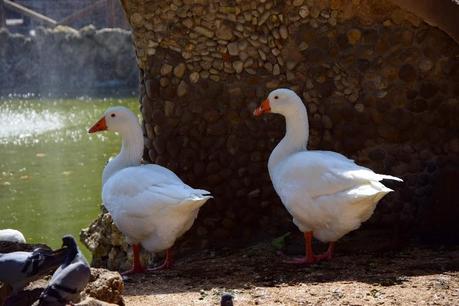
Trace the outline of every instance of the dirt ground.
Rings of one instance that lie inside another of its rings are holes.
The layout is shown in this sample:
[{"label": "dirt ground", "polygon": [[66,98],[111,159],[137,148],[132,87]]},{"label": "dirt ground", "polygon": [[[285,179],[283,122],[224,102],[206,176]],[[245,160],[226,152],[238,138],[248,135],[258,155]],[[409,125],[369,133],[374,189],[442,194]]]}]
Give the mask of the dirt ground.
[{"label": "dirt ground", "polygon": [[126,282],[125,297],[126,305],[219,305],[220,299],[223,293],[231,293],[234,297],[234,305],[459,305],[459,247],[441,247],[431,248],[407,247],[398,251],[365,251],[350,248],[341,250],[338,244],[336,256],[331,262],[324,262],[310,266],[296,266],[283,263],[281,258],[269,244],[261,244],[242,250],[227,250],[216,253],[209,251],[183,258],[178,258],[174,269],[147,275],[138,275]]}]

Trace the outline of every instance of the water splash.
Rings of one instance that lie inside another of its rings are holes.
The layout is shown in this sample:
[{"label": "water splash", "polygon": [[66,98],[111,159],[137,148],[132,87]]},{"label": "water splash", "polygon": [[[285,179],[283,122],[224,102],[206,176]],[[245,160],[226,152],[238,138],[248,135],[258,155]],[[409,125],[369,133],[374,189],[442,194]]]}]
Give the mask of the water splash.
[{"label": "water splash", "polygon": [[26,105],[22,104],[18,107],[11,108],[9,104],[2,104],[0,107],[0,144],[16,143],[15,144],[21,143],[34,142],[33,137],[43,134],[47,132],[54,131],[63,128],[65,124],[64,116],[58,113],[47,110],[36,110],[26,107]]}]

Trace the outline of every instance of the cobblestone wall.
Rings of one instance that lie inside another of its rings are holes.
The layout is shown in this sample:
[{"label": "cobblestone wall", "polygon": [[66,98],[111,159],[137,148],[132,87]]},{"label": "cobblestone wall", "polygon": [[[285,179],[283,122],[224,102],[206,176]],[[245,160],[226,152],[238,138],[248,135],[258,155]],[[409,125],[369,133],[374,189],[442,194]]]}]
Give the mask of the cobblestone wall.
[{"label": "cobblestone wall", "polygon": [[36,28],[29,35],[13,34],[4,29],[0,29],[0,97],[12,94],[32,94],[40,96],[46,96],[50,95],[59,96],[103,95],[107,96],[136,94],[138,86],[138,71],[135,65],[135,55],[130,32],[119,29],[105,29],[97,30],[91,26],[85,27],[78,31],[65,27],[60,26],[54,29]]},{"label": "cobblestone wall", "polygon": [[216,199],[204,206],[186,241],[198,240],[201,245],[223,245],[229,241],[247,242],[262,237],[282,233],[291,226],[290,217],[274,193],[267,171],[267,158],[284,133],[284,121],[278,116],[267,116],[262,119],[252,118],[251,111],[273,88],[288,87],[299,93],[308,109],[311,126],[309,148],[338,151],[379,172],[402,177],[406,183],[396,186],[397,191],[385,198],[367,224],[385,228],[398,227],[407,234],[432,220],[425,217],[435,204],[435,208],[450,206],[437,216],[452,226],[451,214],[458,216],[458,209],[444,201],[433,201],[433,190],[438,187],[438,177],[448,177],[445,172],[457,171],[459,148],[459,100],[459,47],[452,39],[438,29],[429,26],[415,16],[384,1],[223,0],[219,1],[191,0],[144,1],[126,0],[124,5],[132,27],[139,66],[142,72],[141,89],[141,108],[146,139],[145,158],[169,168],[193,186],[211,190]]}]

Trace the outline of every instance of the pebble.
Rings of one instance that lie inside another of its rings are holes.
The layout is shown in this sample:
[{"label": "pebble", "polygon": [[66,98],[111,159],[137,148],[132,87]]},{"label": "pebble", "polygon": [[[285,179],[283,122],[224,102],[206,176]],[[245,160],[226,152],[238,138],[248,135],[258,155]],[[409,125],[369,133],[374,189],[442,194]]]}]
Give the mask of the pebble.
[{"label": "pebble", "polygon": [[190,81],[190,82],[195,83],[196,83],[200,80],[199,79],[200,76],[198,72],[192,72],[189,77]]},{"label": "pebble", "polygon": [[167,64],[163,64],[161,68],[161,71],[160,72],[162,76],[169,75],[172,71],[173,67],[171,65]]},{"label": "pebble", "polygon": [[214,35],[214,33],[210,30],[204,27],[200,26],[196,26],[195,28],[194,26],[194,31],[200,34],[209,38],[212,38]]},{"label": "pebble", "polygon": [[310,12],[308,6],[302,6],[299,11],[299,14],[301,18],[305,18],[309,16]]},{"label": "pebble", "polygon": [[238,55],[239,51],[238,47],[238,43],[236,42],[232,42],[227,45],[228,51],[228,52],[231,56],[235,56]]},{"label": "pebble", "polygon": [[281,25],[280,29],[279,27],[279,32],[282,39],[284,39],[284,40],[288,38],[288,31],[286,26],[285,25]]},{"label": "pebble", "polygon": [[360,30],[356,29],[352,29],[347,32],[347,34],[348,42],[352,45],[353,45],[357,44],[360,40],[362,35]]},{"label": "pebble", "polygon": [[184,75],[186,68],[186,67],[185,63],[181,63],[175,67],[174,70],[174,74],[176,77],[181,79]]},{"label": "pebble", "polygon": [[280,74],[280,68],[278,64],[276,64],[273,66],[273,70],[272,72],[274,76],[276,76]]},{"label": "pebble", "polygon": [[297,7],[303,5],[304,1],[305,0],[293,0],[293,1],[292,5]]},{"label": "pebble", "polygon": [[238,73],[242,72],[244,65],[242,61],[236,61],[232,63],[234,70],[235,70],[237,74]]},{"label": "pebble", "polygon": [[186,94],[188,90],[188,86],[186,82],[182,80],[179,84],[177,88],[177,95],[178,97],[182,97]]}]

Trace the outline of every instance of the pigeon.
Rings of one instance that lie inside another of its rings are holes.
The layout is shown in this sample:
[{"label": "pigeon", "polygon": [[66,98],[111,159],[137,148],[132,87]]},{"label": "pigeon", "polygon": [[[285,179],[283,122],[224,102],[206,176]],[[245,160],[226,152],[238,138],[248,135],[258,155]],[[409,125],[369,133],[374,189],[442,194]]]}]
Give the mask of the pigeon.
[{"label": "pigeon", "polygon": [[67,250],[66,248],[59,249],[55,251],[52,251],[41,248],[37,248],[30,252],[20,251],[8,253],[0,253],[0,281],[9,285],[12,289],[12,294],[15,294],[27,286],[31,282],[40,278],[50,273],[59,267],[66,258]]},{"label": "pigeon", "polygon": [[221,306],[233,306],[233,296],[230,294],[226,293],[222,295],[220,303]]},{"label": "pigeon", "polygon": [[67,247],[69,250],[65,259],[61,266],[56,270],[47,286],[39,298],[38,306],[57,306],[66,305],[70,303],[77,302],[80,298],[80,293],[86,286],[89,281],[91,273],[89,265],[83,254],[80,251],[73,236],[68,235],[63,237],[63,247]]},{"label": "pigeon", "polygon": [[24,236],[20,231],[13,229],[4,229],[0,230],[0,241],[7,241],[21,243],[26,243],[26,241]]}]

